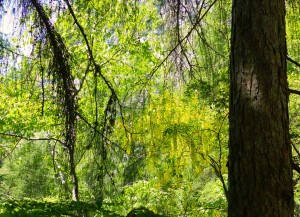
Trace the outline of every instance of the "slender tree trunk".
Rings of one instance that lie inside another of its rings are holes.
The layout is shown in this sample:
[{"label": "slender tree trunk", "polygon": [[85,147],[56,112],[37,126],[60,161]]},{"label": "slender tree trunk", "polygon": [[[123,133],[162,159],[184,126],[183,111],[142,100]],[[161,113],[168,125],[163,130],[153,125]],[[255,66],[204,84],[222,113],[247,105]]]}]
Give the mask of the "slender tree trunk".
[{"label": "slender tree trunk", "polygon": [[76,166],[74,160],[74,147],[70,148],[69,147],[68,153],[69,151],[69,156],[70,172],[71,177],[72,181],[72,197],[73,201],[79,201],[79,187],[77,175],[76,170]]},{"label": "slender tree trunk", "polygon": [[228,211],[229,217],[293,217],[293,193],[291,159],[291,149],[289,141],[288,99],[286,65],[285,10],[285,0],[233,0],[232,21],[231,74],[230,87],[230,130],[229,153],[229,204]]},{"label": "slender tree trunk", "polygon": [[57,85],[58,99],[59,102],[62,103],[62,112],[65,117],[65,145],[67,149],[68,153],[68,161],[70,169],[70,174],[72,181],[72,198],[75,202],[79,200],[79,186],[76,171],[75,157],[76,133],[76,112],[77,108],[76,91],[73,81],[74,80],[71,72],[71,68],[69,63],[70,59],[70,55],[60,35],[56,32],[47,15],[41,4],[38,0],[28,0],[32,5],[36,11],[39,19],[42,25],[42,29],[46,31],[46,35],[53,52],[52,69],[52,73],[53,79]]}]

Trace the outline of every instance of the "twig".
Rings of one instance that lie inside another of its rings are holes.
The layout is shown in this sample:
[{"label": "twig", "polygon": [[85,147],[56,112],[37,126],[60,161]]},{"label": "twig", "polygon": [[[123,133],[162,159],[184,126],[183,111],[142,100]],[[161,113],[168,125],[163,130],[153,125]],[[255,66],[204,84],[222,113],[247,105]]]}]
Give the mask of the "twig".
[{"label": "twig", "polygon": [[222,58],[226,58],[225,57],[224,55],[220,53],[209,44],[205,38],[197,28],[196,31],[198,35],[204,44],[214,52],[218,55],[222,57]]},{"label": "twig", "polygon": [[15,145],[10,151],[10,152],[3,157],[0,161],[1,163],[9,156],[10,156],[17,147],[22,139],[19,139],[17,143]]},{"label": "twig", "polygon": [[15,55],[23,57],[29,59],[38,59],[36,58],[30,57],[25,55],[12,50],[13,49],[8,48],[4,46],[2,45],[4,44],[0,44],[0,48],[1,48],[8,51],[9,52]]},{"label": "twig", "polygon": [[[199,13],[199,16],[195,23],[186,35],[180,40],[178,42],[165,57],[159,64],[152,69],[148,78],[148,81],[152,78],[155,73],[166,61],[171,55],[178,47],[179,46],[187,39],[188,39],[191,34],[196,28],[197,26],[202,20],[213,6],[217,1],[218,0],[214,0],[209,6],[207,10],[206,10],[202,16],[201,17]],[[201,10],[200,11],[201,13]]]},{"label": "twig", "polygon": [[21,135],[8,133],[1,133],[0,131],[0,135],[9,137],[13,137],[18,138],[22,140],[23,139],[29,141],[52,141],[50,140],[58,142],[64,145],[64,142],[56,138],[51,137],[45,138],[34,138],[26,137]]},{"label": "twig", "polygon": [[300,153],[293,143],[291,142],[290,142],[292,146],[296,152],[299,157],[300,157]]},{"label": "twig", "polygon": [[[294,162],[293,158],[291,161],[292,166],[292,170],[293,169],[299,173],[300,175],[300,168],[298,164]],[[300,157],[300,153],[292,141],[290,141],[291,144],[298,156]]]},{"label": "twig", "polygon": [[79,87],[75,93],[75,96],[77,96],[81,90],[85,81],[90,68],[91,63],[90,65],[90,59],[87,64],[85,72],[83,76],[79,85]]},{"label": "twig", "polygon": [[3,195],[9,198],[14,199],[15,199],[13,196],[0,192],[0,195]]},{"label": "twig", "polygon": [[220,180],[222,184],[225,194],[225,195],[228,200],[228,189],[227,189],[225,181],[221,171],[220,165],[210,156],[208,156],[210,159],[211,160],[210,164],[213,168],[217,176]]},{"label": "twig", "polygon": [[98,134],[102,136],[103,138],[104,136],[106,140],[110,142],[110,145],[111,143],[114,147],[115,146],[121,150],[125,152],[127,151],[120,146],[108,139],[103,133],[104,132],[102,132],[96,128],[82,115],[78,112],[76,112],[76,115],[81,119],[92,129]]}]

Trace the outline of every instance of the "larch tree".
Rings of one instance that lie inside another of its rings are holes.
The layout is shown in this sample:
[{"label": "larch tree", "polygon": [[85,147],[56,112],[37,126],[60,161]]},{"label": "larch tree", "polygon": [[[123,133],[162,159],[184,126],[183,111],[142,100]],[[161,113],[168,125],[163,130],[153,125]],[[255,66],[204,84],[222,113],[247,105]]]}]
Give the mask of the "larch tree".
[{"label": "larch tree", "polygon": [[229,180],[228,217],[252,217],[256,216],[265,217],[288,217],[293,216],[293,206],[292,161],[291,148],[289,140],[288,91],[286,58],[287,56],[285,22],[285,0],[234,0],[232,8],[232,27],[231,50],[230,77],[230,117],[229,160],[228,164],[229,172]]}]

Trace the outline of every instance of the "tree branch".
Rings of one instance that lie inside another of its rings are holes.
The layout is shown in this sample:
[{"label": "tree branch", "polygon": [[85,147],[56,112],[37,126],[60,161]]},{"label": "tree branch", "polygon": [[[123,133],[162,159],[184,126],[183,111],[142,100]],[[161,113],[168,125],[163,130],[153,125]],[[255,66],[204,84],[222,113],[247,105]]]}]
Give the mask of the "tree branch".
[{"label": "tree branch", "polygon": [[113,142],[114,141],[109,140],[109,138],[104,135],[103,132],[102,132],[91,124],[85,117],[78,112],[76,112],[76,115],[92,129],[98,134],[105,138],[106,140],[110,142],[110,144],[118,148],[124,152],[125,154],[126,150],[124,149],[120,146]]},{"label": "tree branch", "polygon": [[[298,164],[297,164],[292,160],[291,164],[292,162],[292,169],[293,169],[299,173],[300,175],[300,168]],[[293,143],[294,142],[290,142],[295,151],[300,158],[300,153],[296,147]]]},{"label": "tree branch", "polygon": [[12,137],[18,138],[22,140],[23,139],[29,141],[55,141],[60,143],[64,145],[64,142],[56,138],[51,137],[45,138],[34,138],[26,137],[21,135],[8,133],[1,133],[0,131],[0,134],[1,136]]},{"label": "tree branch", "polygon": [[300,63],[292,59],[291,57],[287,56],[287,60],[292,63],[298,67],[300,67]]},{"label": "tree branch", "polygon": [[100,75],[100,76],[113,94],[117,96],[113,87],[110,81],[102,74],[100,65],[97,63],[93,55],[93,53],[89,42],[83,28],[77,19],[76,15],[75,14],[69,1],[67,0],[65,0],[66,3],[72,17],[75,23],[79,29],[85,42],[87,49],[89,57],[94,66],[96,73]]},{"label": "tree branch", "polygon": [[76,96],[78,95],[81,90],[86,79],[87,75],[90,70],[90,62],[91,64],[90,59],[87,64],[85,72],[83,76],[79,85],[79,88],[76,90],[75,95]]},{"label": "tree branch", "polygon": [[23,57],[29,59],[33,59],[31,60],[36,59],[38,58],[36,58],[27,56],[21,53],[19,53],[15,51],[10,48],[5,47],[4,45],[0,43],[0,48],[2,48],[2,49],[7,51],[15,55]]},{"label": "tree branch", "polygon": [[298,95],[300,95],[300,91],[288,88],[288,92],[291,94],[292,93]]},{"label": "tree branch", "polygon": [[101,66],[104,64],[100,65],[98,64],[95,59],[93,55],[93,52],[90,45],[89,40],[88,40],[83,28],[80,24],[75,14],[69,1],[70,0],[64,0],[66,3],[72,17],[75,23],[79,29],[81,34],[84,39],[88,52],[89,57],[94,66],[95,74],[97,75],[99,74],[102,79],[107,86],[110,90],[112,95],[114,95],[117,103],[118,103],[123,126],[124,126],[126,132],[129,132],[125,124],[125,119],[123,113],[123,111],[120,99],[119,99],[117,94],[110,81],[103,75],[101,71]]},{"label": "tree branch", "polygon": [[[195,23],[185,36],[180,40],[178,42],[165,57],[159,64],[152,69],[148,78],[148,80],[150,80],[158,69],[162,66],[171,55],[183,42],[184,41],[188,39],[191,34],[196,28],[197,26],[203,19],[209,11],[217,1],[218,0],[214,0],[209,6],[202,16],[199,15],[199,16]],[[199,13],[201,13],[201,9],[200,11]],[[201,8],[202,10],[202,7]]]},{"label": "tree branch", "polygon": [[300,166],[297,164],[292,160],[292,169],[299,173],[300,175]]},{"label": "tree branch", "polygon": [[214,170],[217,177],[218,177],[222,184],[227,201],[228,199],[228,191],[223,175],[221,171],[221,168],[219,164],[210,156],[208,156],[210,160],[210,164]]},{"label": "tree branch", "polygon": [[19,139],[12,149],[9,151],[9,153],[4,156],[0,161],[1,162],[2,162],[9,156],[10,156],[17,147],[22,139]]}]

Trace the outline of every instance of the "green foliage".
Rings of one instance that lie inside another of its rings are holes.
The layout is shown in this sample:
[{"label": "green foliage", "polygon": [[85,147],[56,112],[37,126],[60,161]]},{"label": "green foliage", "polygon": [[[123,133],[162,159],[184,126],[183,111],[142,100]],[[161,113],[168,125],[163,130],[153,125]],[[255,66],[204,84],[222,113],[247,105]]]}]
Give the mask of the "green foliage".
[{"label": "green foliage", "polygon": [[101,208],[92,203],[82,202],[77,202],[61,201],[57,202],[53,201],[39,200],[26,199],[20,200],[14,200],[10,199],[12,200],[7,200],[2,203],[0,207],[0,216],[4,216],[11,217],[9,216],[18,217],[38,217],[43,216],[47,217],[62,216],[71,216],[82,215],[99,216],[105,217],[114,216],[119,216],[119,215],[109,211]]},{"label": "green foliage", "polygon": [[[63,3],[60,8],[48,5],[49,13],[53,12],[53,23],[56,31],[62,38],[70,55],[70,72],[74,79],[71,83],[77,88],[78,114],[76,118],[76,143],[74,157],[79,184],[80,202],[69,202],[72,183],[69,173],[67,152],[63,145],[65,139],[64,116],[55,89],[56,84],[51,75],[51,47],[39,41],[38,30],[33,24],[33,17],[22,18],[22,22],[30,27],[23,26],[22,33],[23,39],[7,40],[0,39],[0,46],[15,47],[12,52],[22,52],[22,48],[29,46],[32,51],[29,59],[1,49],[0,99],[5,103],[0,103],[0,152],[1,160],[0,179],[1,193],[18,199],[2,199],[1,216],[70,216],[82,211],[94,216],[124,216],[132,211],[139,215],[145,216],[146,209],[154,213],[167,216],[226,216],[226,200],[220,177],[211,167],[216,165],[226,184],[227,164],[229,76],[228,70],[230,46],[231,0],[222,0],[217,2],[181,45],[176,47],[177,42],[192,29],[201,5],[193,1],[182,1],[178,31],[176,12],[177,8],[171,1],[75,0],[72,6],[75,14],[84,31],[95,60],[99,65],[101,73],[111,85],[118,97],[116,108],[116,119],[110,122],[110,132],[105,131],[105,112],[112,94],[100,74],[96,74],[84,38]],[[300,35],[299,14],[294,0],[293,7],[287,6],[287,34],[289,55],[299,61]],[[299,97],[291,96],[290,109],[292,142],[299,148]],[[297,89],[299,82],[299,67],[288,64],[290,88]],[[296,193],[296,204],[300,204],[297,184]],[[30,140],[43,138],[47,140]]]},{"label": "green foliage", "polygon": [[[208,14],[204,25],[195,32],[193,44],[183,43],[181,48],[191,60],[189,67],[181,59],[183,54],[170,56],[160,68],[156,68],[173,47],[176,41],[173,22],[164,10],[169,7],[166,2],[148,1],[87,1],[77,0],[72,6],[77,18],[83,29],[91,47],[95,61],[101,66],[101,72],[110,83],[118,95],[120,105],[117,109],[117,119],[110,125],[114,128],[108,133],[104,131],[105,112],[109,101],[110,91],[99,75],[95,75],[86,47],[86,44],[78,28],[74,26],[73,18],[64,10],[57,14],[57,21],[53,24],[66,45],[71,56],[70,61],[71,71],[78,93],[77,97],[79,114],[76,125],[76,148],[75,152],[76,170],[79,180],[81,201],[93,201],[114,213],[124,216],[131,211],[143,213],[145,207],[155,213],[166,215],[210,216],[224,214],[226,204],[220,183],[212,172],[208,176],[204,171],[211,166],[210,158],[216,159],[219,164],[221,172],[225,174],[226,148],[226,102],[228,95],[227,86],[228,44],[219,41],[229,35],[227,17],[229,5],[224,1]],[[68,215],[78,209],[62,200],[70,194],[71,181],[68,170],[68,160],[65,149],[60,142],[65,140],[61,102],[56,95],[51,69],[51,47],[38,42],[32,52],[32,59],[23,58],[20,65],[6,74],[1,81],[1,97],[8,103],[1,106],[0,115],[0,132],[13,134],[20,137],[1,136],[1,144],[5,144],[5,149],[1,150],[6,158],[1,170],[3,175],[1,185],[7,194],[17,198],[29,197],[37,199],[46,197],[55,198],[55,203],[36,201],[8,200],[4,209],[9,211],[10,203],[14,208],[8,212],[23,215]],[[181,33],[182,37],[193,24],[185,13]],[[39,138],[56,138],[56,140],[31,141],[27,143],[26,139]],[[28,39],[31,35],[29,31],[23,34],[27,43],[38,40],[36,38]],[[210,183],[209,188],[215,189],[212,197],[206,190],[206,183]],[[36,211],[30,211],[34,206],[38,207]],[[10,152],[17,143],[16,150]],[[96,216],[101,214],[94,209]],[[180,75],[185,79],[177,79]]]},{"label": "green foliage", "polygon": [[[54,175],[50,168],[51,164],[51,160],[50,151],[47,147],[42,144],[36,143],[23,143],[21,142],[17,144],[16,149],[12,155],[7,158],[4,162],[4,166],[1,171],[3,178],[2,182],[7,183],[2,187],[2,191],[6,192],[15,196],[19,198],[25,197],[32,198],[42,198],[55,193],[55,182]],[[41,146],[37,149],[36,146]]]},{"label": "green foliage", "polygon": [[[226,216],[226,200],[224,197],[223,190],[220,182],[218,182],[212,173],[213,178],[207,184],[203,186],[199,179],[189,180],[181,179],[181,185],[174,186],[164,189],[159,184],[157,179],[146,181],[139,181],[130,185],[124,186],[120,193],[115,195],[110,199],[106,199],[106,204],[113,204],[106,208],[122,215],[126,214],[127,210],[132,210],[141,207],[145,207],[150,210],[163,216],[178,216],[182,215],[187,216]],[[207,176],[201,178],[210,179]],[[107,205],[103,204],[105,208]]]}]

